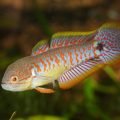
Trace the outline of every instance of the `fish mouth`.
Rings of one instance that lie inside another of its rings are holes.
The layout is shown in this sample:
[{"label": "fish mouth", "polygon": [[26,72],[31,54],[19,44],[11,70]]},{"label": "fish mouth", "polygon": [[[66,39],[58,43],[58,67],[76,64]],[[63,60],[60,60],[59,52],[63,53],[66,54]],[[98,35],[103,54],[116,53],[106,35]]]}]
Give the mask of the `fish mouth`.
[{"label": "fish mouth", "polygon": [[9,91],[18,92],[16,91],[21,91],[30,90],[31,89],[29,85],[27,84],[22,84],[24,83],[19,84],[5,83],[2,82],[1,85],[2,89]]},{"label": "fish mouth", "polygon": [[4,90],[11,91],[16,91],[14,87],[11,88],[10,84],[2,83],[1,86]]}]

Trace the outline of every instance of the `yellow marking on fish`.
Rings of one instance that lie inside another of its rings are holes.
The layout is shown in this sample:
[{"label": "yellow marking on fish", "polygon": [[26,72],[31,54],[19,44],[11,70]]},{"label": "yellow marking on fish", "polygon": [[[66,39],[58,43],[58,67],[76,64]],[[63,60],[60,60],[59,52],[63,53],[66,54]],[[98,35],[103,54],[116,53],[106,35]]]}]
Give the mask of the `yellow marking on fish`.
[{"label": "yellow marking on fish", "polygon": [[59,32],[54,35],[53,34],[53,38],[60,36],[61,36],[61,34],[66,37],[66,36],[70,36],[70,33],[71,33],[71,36],[86,35],[89,35],[95,32],[97,30],[95,30],[88,32]]},{"label": "yellow marking on fish", "polygon": [[50,75],[51,76],[56,80],[57,80],[57,79],[63,72],[64,71],[68,69],[63,65],[60,66],[57,66],[52,69],[46,73],[46,76]]}]

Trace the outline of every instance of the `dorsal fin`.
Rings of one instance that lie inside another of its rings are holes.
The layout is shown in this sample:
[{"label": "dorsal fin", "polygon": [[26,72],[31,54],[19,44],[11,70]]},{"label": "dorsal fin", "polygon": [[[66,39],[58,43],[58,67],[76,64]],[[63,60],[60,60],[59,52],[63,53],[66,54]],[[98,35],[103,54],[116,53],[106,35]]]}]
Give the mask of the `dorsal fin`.
[{"label": "dorsal fin", "polygon": [[52,36],[51,41],[47,40],[42,40],[35,45],[32,50],[32,56],[34,56],[42,53],[48,51],[46,50],[51,49],[67,46],[79,44],[83,44],[87,42],[88,41],[92,40],[94,37],[96,33],[96,31],[91,31],[89,32],[62,32],[56,33]]},{"label": "dorsal fin", "polygon": [[89,41],[93,40],[98,32],[101,30],[105,29],[116,28],[120,29],[120,24],[118,23],[106,23],[108,24],[104,24],[98,29],[93,31],[87,32],[61,32],[55,33],[52,37],[50,41],[48,40],[42,40],[36,44],[34,48],[32,50],[32,55],[34,56],[42,53],[47,51],[49,48],[52,49],[62,47],[66,47],[71,45],[84,44]]},{"label": "dorsal fin", "polygon": [[51,41],[50,48],[54,49],[55,48],[63,47],[72,45],[83,44],[87,42],[88,41],[92,40],[94,37],[96,33],[96,30],[88,32],[60,32],[53,35]]},{"label": "dorsal fin", "polygon": [[113,28],[118,29],[120,29],[120,23],[105,23],[107,24],[103,24],[100,28],[99,30],[106,29],[115,29]]},{"label": "dorsal fin", "polygon": [[49,48],[49,41],[47,40],[43,40],[39,41],[33,48],[32,51],[32,56],[34,56],[42,53],[47,51]]},{"label": "dorsal fin", "polygon": [[104,24],[99,28],[96,30],[88,32],[61,32],[55,33],[52,37],[51,41],[50,48],[54,49],[55,48],[63,47],[77,44],[83,44],[91,40],[93,40],[98,31],[105,29],[109,29],[113,28],[111,29],[115,28],[120,29],[120,23],[107,23],[105,24]]}]

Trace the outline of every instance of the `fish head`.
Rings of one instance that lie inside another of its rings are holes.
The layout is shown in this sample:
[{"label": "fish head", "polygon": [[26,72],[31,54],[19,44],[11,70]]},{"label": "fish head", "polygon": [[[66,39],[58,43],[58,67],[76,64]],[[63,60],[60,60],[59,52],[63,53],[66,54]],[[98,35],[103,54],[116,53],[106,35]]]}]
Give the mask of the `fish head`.
[{"label": "fish head", "polygon": [[97,43],[96,48],[100,51],[101,55],[100,53],[100,59],[105,63],[109,63],[113,62],[113,61],[118,59],[120,56],[120,28],[114,27],[110,27],[105,28],[101,28],[98,32],[95,38],[96,41],[97,39]]},{"label": "fish head", "polygon": [[2,83],[1,85],[3,89],[10,91],[22,91],[26,90],[31,89],[31,82],[33,78],[32,79],[32,75],[31,71],[32,67],[30,63],[30,62],[27,57],[25,58],[20,59],[9,65],[5,72],[4,77],[3,75]]}]

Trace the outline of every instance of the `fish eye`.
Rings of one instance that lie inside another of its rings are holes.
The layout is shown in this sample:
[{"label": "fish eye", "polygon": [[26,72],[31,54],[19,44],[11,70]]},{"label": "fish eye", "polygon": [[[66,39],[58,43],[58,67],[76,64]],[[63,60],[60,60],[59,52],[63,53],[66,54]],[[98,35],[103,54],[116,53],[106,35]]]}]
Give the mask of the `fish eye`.
[{"label": "fish eye", "polygon": [[18,81],[18,77],[16,76],[12,76],[11,78],[11,82],[14,83]]}]

